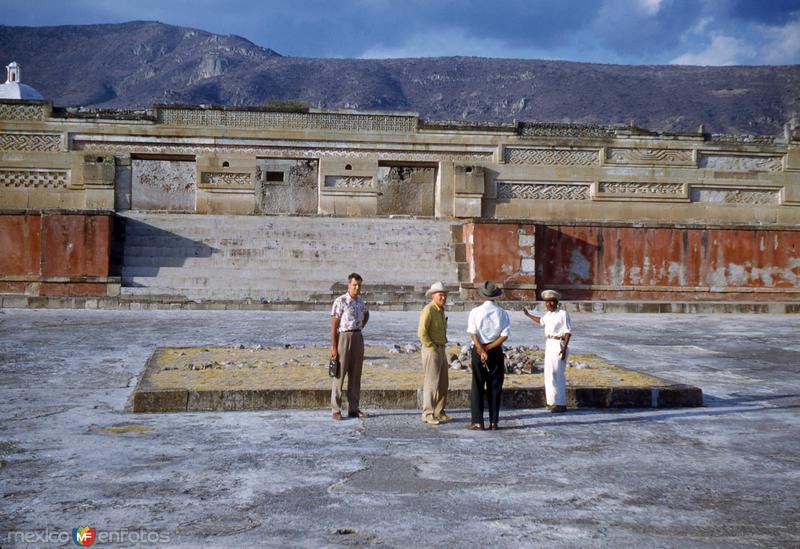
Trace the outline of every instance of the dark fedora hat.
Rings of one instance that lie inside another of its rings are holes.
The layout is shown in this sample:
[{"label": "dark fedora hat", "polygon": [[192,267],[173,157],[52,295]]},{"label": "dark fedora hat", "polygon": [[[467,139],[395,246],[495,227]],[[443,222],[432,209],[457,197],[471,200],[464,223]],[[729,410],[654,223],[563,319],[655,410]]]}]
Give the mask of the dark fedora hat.
[{"label": "dark fedora hat", "polygon": [[502,295],[502,291],[494,282],[490,281],[485,281],[482,285],[478,287],[478,294],[487,299],[494,299]]}]

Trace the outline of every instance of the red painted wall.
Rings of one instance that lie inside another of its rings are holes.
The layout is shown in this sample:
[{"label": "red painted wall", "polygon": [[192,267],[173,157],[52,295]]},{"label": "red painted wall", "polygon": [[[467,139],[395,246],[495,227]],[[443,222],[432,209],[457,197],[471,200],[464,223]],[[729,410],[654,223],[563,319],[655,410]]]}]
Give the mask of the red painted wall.
[{"label": "red painted wall", "polygon": [[93,278],[109,276],[113,218],[110,214],[94,214],[25,213],[0,215],[0,292],[33,295],[94,296],[107,296],[106,284]]},{"label": "red painted wall", "polygon": [[41,259],[41,215],[0,215],[0,275],[40,275]]},{"label": "red painted wall", "polygon": [[487,280],[504,283],[504,297],[508,299],[527,298],[533,293],[531,289],[519,289],[536,284],[536,275],[534,269],[526,269],[525,260],[534,261],[535,247],[525,242],[532,242],[535,238],[535,226],[524,224],[470,224],[463,225],[462,233],[466,248],[467,260],[470,266],[470,283],[481,284]]},{"label": "red painted wall", "polygon": [[[800,231],[771,229],[717,229],[652,227],[566,226],[511,224],[472,224],[465,226],[464,235],[473,234],[473,247],[467,247],[467,258],[474,266],[475,280],[489,278],[512,285],[521,279],[513,267],[515,258],[528,252],[514,245],[513,233],[535,231],[535,279],[537,296],[544,288],[557,288],[565,299],[680,301],[703,300],[771,300],[775,301],[800,300]],[[533,291],[516,292],[518,297],[533,298]]]}]

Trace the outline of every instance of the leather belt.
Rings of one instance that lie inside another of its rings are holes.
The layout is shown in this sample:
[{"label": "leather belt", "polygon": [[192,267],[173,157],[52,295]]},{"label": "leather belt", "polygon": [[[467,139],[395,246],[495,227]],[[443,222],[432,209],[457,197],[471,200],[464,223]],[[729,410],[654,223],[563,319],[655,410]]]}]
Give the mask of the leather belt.
[{"label": "leather belt", "polygon": [[563,340],[565,337],[566,336],[548,335],[547,337],[548,339]]}]

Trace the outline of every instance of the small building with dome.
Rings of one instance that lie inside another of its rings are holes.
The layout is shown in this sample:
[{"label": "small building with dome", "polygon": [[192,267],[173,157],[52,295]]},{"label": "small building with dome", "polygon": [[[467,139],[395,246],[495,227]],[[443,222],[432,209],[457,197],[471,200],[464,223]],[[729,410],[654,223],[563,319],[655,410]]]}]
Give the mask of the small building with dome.
[{"label": "small building with dome", "polygon": [[5,83],[0,85],[0,99],[43,100],[45,99],[37,90],[30,86],[21,83],[21,69],[18,63],[14,61],[7,65],[7,79]]}]

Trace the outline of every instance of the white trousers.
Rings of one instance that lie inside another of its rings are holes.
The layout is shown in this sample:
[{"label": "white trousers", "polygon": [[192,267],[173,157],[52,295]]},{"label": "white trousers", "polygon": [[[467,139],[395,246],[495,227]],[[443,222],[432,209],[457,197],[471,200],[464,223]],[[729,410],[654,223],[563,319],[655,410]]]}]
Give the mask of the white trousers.
[{"label": "white trousers", "polygon": [[544,369],[544,382],[547,405],[557,405],[566,406],[566,371],[567,357],[560,359],[561,345],[561,340],[547,338],[545,346]]}]

